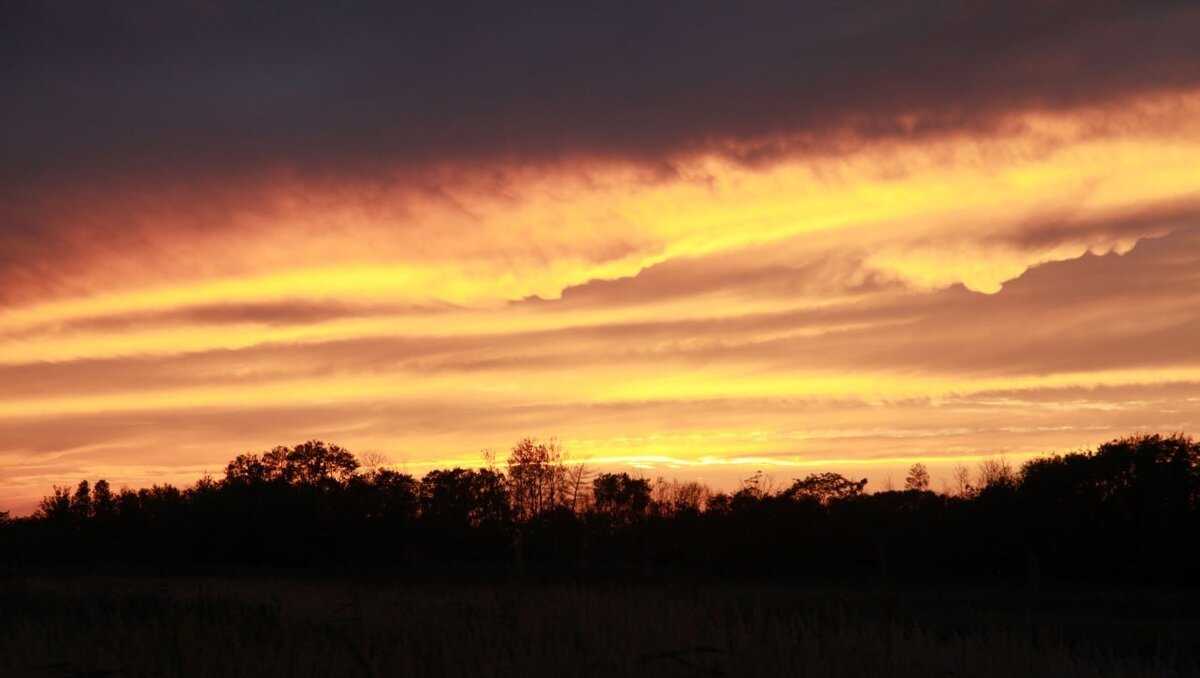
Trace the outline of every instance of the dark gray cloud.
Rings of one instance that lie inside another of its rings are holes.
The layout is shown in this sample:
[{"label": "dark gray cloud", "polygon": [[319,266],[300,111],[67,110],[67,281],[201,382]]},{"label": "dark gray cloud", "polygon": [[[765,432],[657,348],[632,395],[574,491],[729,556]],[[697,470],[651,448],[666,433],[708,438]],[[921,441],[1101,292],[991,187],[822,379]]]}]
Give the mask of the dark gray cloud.
[{"label": "dark gray cloud", "polygon": [[780,152],[776,137],[794,137],[802,145],[828,143],[833,130],[861,137],[927,135],[950,129],[988,128],[1005,112],[1027,108],[1058,109],[1200,84],[1200,6],[1167,0],[1149,2],[996,0],[968,3],[890,1],[725,3],[531,3],[515,9],[493,3],[141,2],[102,3],[31,0],[5,3],[0,22],[0,110],[0,176],[11,185],[37,185],[52,179],[218,175],[280,165],[315,174],[370,171],[373,167],[503,158],[535,160],[579,153],[661,160],[664,155],[743,142],[735,153],[750,161]]}]

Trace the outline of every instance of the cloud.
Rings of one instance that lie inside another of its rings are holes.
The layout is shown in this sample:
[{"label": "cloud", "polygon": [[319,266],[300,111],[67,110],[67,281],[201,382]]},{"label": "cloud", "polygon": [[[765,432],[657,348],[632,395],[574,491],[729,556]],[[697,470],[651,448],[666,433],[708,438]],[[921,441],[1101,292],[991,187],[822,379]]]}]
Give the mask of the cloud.
[{"label": "cloud", "polygon": [[[1164,233],[1195,210],[1193,172],[1200,141],[1195,117],[1181,116],[1172,139],[1150,136],[1088,137],[1074,118],[1053,119],[1044,126],[1067,128],[1071,143],[1049,154],[1036,154],[1037,137],[961,139],[869,149],[847,156],[780,163],[768,168],[748,168],[707,156],[679,164],[673,177],[651,176],[629,165],[510,166],[451,171],[432,168],[420,183],[396,173],[386,180],[308,180],[294,173],[164,189],[130,184],[109,192],[97,185],[56,193],[51,186],[22,194],[0,210],[0,223],[32,224],[10,234],[0,228],[0,307],[27,306],[29,322],[56,321],[105,309],[111,313],[159,312],[171,307],[302,300],[348,304],[491,305],[532,296],[552,298],[589,281],[622,279],[657,264],[737,251],[765,253],[765,265],[789,268],[817,265],[815,253],[870,254],[869,267],[906,283],[934,289],[962,281],[975,290],[992,291],[1033,264],[1076,257],[1085,250],[1126,249],[1141,236]],[[87,308],[31,309],[39,303],[88,298]],[[1198,98],[1185,110],[1200,111]]]},{"label": "cloud", "polygon": [[543,2],[517,10],[477,2],[419,7],[374,2],[337,10],[321,3],[214,3],[202,12],[179,6],[159,11],[73,2],[20,2],[6,7],[5,125],[1,172],[8,180],[46,182],[51,177],[170,173],[240,174],[251,166],[292,166],[314,174],[383,165],[514,158],[536,160],[575,154],[649,158],[717,148],[750,161],[794,144],[827,146],[843,138],[909,138],[1002,126],[1006,114],[1032,109],[1061,110],[1157,92],[1187,90],[1199,85],[1200,49],[1193,40],[1200,13],[1187,2],[987,2],[951,8],[939,3],[893,3],[862,0],[848,3],[773,2],[746,7],[717,3],[569,6]]},{"label": "cloud", "polygon": [[[379,320],[385,331],[371,336],[353,331],[343,338],[323,328],[328,307],[313,317],[302,304],[289,322],[313,321],[318,329],[305,341],[273,340],[270,327],[265,340],[240,348],[0,365],[0,402],[44,402],[50,410],[83,397],[70,411],[116,404],[119,393],[137,408],[138,393],[183,408],[218,402],[224,393],[271,393],[297,403],[323,393],[351,399],[490,399],[487,387],[511,384],[515,390],[504,397],[511,405],[537,397],[546,405],[578,397],[637,398],[636,384],[650,374],[690,376],[711,369],[718,388],[723,373],[733,386],[753,374],[746,397],[780,393],[773,379],[802,395],[807,387],[827,398],[839,392],[790,380],[795,375],[839,375],[851,385],[864,375],[908,375],[958,383],[967,391],[987,388],[988,379],[1018,379],[1127,370],[1197,367],[1191,347],[1200,339],[1200,296],[1193,292],[1200,263],[1200,231],[1193,227],[1143,241],[1127,254],[1090,255],[1034,267],[993,295],[981,295],[957,286],[930,293],[869,284],[841,297],[829,294],[829,271],[818,267],[796,270],[752,269],[754,276],[704,276],[719,258],[661,269],[680,284],[659,290],[657,269],[624,281],[643,285],[633,297],[625,285],[597,282],[582,299],[571,293],[556,301],[526,302],[487,313],[443,308],[425,319],[427,328],[445,326],[442,334],[405,333],[409,316],[383,314]],[[168,314],[172,322],[216,323],[219,333],[228,318],[222,310],[184,311]],[[902,377],[880,393],[921,395],[924,382],[917,378],[906,391]],[[801,304],[792,291],[806,288],[805,273],[816,281],[815,306]],[[679,304],[680,290],[702,290],[696,300]],[[570,373],[583,385],[578,389],[557,380]],[[630,299],[647,310],[638,318],[626,305]],[[727,301],[718,316],[713,314],[712,298]],[[759,300],[759,307],[737,304],[736,299]],[[130,323],[112,320],[119,333]],[[706,285],[689,287],[689,276]]]}]

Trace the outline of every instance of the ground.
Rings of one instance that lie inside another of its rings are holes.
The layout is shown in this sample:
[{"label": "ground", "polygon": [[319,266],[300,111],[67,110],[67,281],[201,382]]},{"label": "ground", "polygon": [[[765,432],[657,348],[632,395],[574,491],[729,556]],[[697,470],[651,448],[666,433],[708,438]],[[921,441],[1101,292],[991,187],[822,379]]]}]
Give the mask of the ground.
[{"label": "ground", "polygon": [[517,676],[540,675],[649,676],[1113,676],[1200,675],[1200,593],[1074,588],[1045,591],[951,587],[832,589],[773,583],[660,582],[656,583],[450,583],[266,578],[45,576],[0,579],[0,676],[229,676]]}]

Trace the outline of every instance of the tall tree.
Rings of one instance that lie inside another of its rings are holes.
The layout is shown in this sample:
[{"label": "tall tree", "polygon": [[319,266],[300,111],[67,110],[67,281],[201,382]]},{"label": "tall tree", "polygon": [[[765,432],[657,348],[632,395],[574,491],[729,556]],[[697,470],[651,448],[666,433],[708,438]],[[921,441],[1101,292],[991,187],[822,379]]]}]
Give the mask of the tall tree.
[{"label": "tall tree", "polygon": [[116,500],[111,490],[109,483],[104,479],[100,479],[96,483],[92,491],[92,511],[94,516],[98,518],[106,518],[116,513]]},{"label": "tall tree", "polygon": [[70,509],[73,516],[76,521],[81,522],[86,520],[92,516],[92,501],[90,487],[87,480],[83,480],[78,485],[75,492],[72,496],[70,502]]},{"label": "tall tree", "polygon": [[545,442],[532,438],[525,438],[518,442],[512,449],[507,462],[509,486],[514,509],[518,518],[527,520],[564,504],[569,494],[569,477],[566,464],[566,454],[555,440]]}]

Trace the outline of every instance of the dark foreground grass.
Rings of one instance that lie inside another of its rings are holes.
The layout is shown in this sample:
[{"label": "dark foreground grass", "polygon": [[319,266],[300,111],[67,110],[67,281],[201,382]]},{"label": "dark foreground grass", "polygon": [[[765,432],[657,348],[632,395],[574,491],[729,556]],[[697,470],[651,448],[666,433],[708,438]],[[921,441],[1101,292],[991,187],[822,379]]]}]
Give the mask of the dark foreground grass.
[{"label": "dark foreground grass", "polygon": [[553,585],[396,585],[265,580],[44,578],[0,581],[0,676],[253,676],[737,676],[1196,676],[1200,629],[1195,596],[1163,593],[1059,592],[1054,594],[960,589],[875,592],[812,590],[775,586],[699,584]]}]

